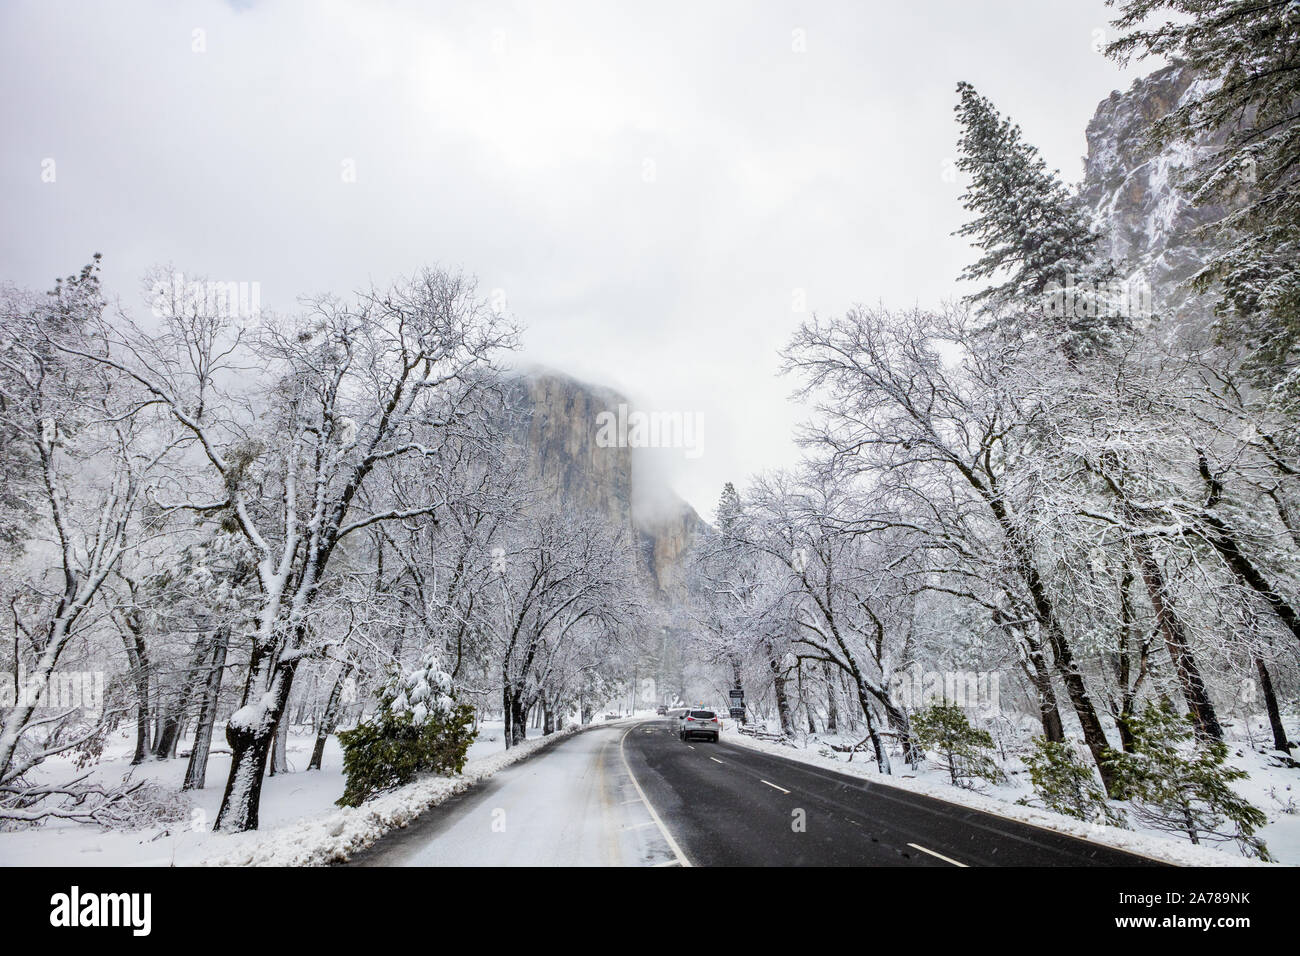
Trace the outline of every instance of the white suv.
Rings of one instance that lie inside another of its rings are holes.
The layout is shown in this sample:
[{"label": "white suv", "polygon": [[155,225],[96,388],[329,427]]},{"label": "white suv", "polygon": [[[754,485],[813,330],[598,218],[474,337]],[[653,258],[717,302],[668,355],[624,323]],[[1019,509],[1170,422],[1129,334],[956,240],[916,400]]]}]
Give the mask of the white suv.
[{"label": "white suv", "polygon": [[716,743],[719,738],[721,724],[715,712],[707,710],[687,710],[679,721],[679,737],[684,741],[694,738],[706,738]]}]

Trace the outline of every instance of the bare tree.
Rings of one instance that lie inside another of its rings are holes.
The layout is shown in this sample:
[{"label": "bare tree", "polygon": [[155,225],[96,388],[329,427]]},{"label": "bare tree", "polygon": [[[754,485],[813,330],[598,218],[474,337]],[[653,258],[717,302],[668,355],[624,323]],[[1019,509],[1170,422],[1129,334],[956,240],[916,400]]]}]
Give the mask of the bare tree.
[{"label": "bare tree", "polygon": [[[131,378],[184,429],[202,467],[176,484],[177,499],[160,502],[160,508],[218,515],[243,535],[256,555],[261,604],[257,612],[243,702],[227,723],[232,765],[216,826],[223,830],[255,829],[261,784],[274,729],[285,706],[299,662],[318,651],[310,616],[337,549],[353,534],[378,523],[435,512],[441,503],[428,501],[406,509],[368,498],[373,475],[405,457],[436,457],[442,435],[458,428],[465,408],[483,386],[494,354],[513,343],[513,332],[474,298],[472,282],[448,273],[426,270],[407,282],[362,294],[352,304],[328,297],[312,301],[304,315],[290,320],[267,319],[254,330],[174,296],[163,304],[164,334],[149,336],[134,326],[105,333],[112,347],[104,353],[64,350]],[[258,369],[261,388],[240,392],[235,377]]]}]

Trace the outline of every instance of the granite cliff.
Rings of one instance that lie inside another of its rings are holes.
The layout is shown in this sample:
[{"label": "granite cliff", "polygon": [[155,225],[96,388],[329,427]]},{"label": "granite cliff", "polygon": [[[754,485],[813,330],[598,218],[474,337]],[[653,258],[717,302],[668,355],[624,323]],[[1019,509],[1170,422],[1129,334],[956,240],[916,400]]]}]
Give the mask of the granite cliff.
[{"label": "granite cliff", "polygon": [[628,404],[627,398],[608,388],[582,382],[554,370],[536,369],[514,374],[509,380],[509,404],[515,438],[524,447],[531,478],[564,506],[605,517],[625,530],[635,549],[638,570],[650,595],[665,605],[683,602],[690,586],[689,571],[691,550],[700,536],[711,532],[711,527],[648,466],[641,449],[603,446],[598,440],[598,415]]}]

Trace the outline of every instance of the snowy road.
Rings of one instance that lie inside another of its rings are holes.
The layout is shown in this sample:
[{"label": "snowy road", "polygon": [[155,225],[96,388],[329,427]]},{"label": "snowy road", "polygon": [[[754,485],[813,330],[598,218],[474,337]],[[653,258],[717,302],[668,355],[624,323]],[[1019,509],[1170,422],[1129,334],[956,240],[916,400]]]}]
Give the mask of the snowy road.
[{"label": "snowy road", "polygon": [[683,744],[667,721],[643,722],[628,737],[625,750],[631,771],[689,861],[696,865],[941,866],[1152,866],[1153,860],[1031,825],[725,742]]},{"label": "snowy road", "polygon": [[1146,858],[1012,820],[726,743],[682,743],[667,720],[645,720],[582,732],[428,812],[408,828],[393,833],[353,860],[353,865],[517,865],[636,866],[640,865],[1093,866],[1151,865]]},{"label": "snowy road", "polygon": [[581,733],[526,761],[501,771],[490,779],[426,813],[410,826],[392,833],[352,861],[353,866],[639,866],[676,864],[677,857],[628,773],[621,744],[631,725],[618,724]]}]

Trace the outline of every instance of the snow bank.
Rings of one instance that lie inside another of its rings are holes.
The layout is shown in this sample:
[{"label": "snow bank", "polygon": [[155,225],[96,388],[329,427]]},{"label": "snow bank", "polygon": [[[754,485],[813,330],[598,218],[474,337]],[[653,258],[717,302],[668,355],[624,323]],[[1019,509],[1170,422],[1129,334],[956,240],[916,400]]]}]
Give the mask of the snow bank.
[{"label": "snow bank", "polygon": [[[727,732],[724,737],[727,742],[776,756],[929,797],[959,806],[1003,817],[1175,865],[1199,867],[1270,866],[1237,853],[1184,843],[1177,840],[1106,825],[1089,823],[1039,808],[1024,806],[946,784],[899,776],[879,774],[873,763],[848,763],[779,743],[759,740],[736,732]],[[868,754],[860,754],[867,762],[872,759]]]},{"label": "snow bank", "polygon": [[319,866],[346,861],[355,853],[370,846],[390,830],[404,827],[422,813],[507,767],[534,754],[540,750],[585,728],[571,726],[548,736],[526,740],[518,746],[467,763],[462,773],[454,777],[428,777],[376,797],[357,808],[345,808],[276,830],[257,842],[244,845],[227,854],[202,861],[201,866]]}]

